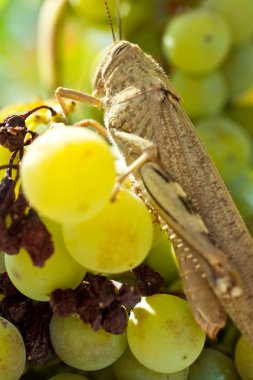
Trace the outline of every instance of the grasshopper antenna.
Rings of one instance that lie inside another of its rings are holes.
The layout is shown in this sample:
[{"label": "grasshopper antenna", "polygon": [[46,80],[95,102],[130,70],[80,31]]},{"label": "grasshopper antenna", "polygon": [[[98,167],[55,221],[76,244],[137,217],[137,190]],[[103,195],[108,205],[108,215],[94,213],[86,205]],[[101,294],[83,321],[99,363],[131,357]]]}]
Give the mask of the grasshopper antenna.
[{"label": "grasshopper antenna", "polygon": [[117,0],[117,24],[118,28],[119,40],[122,40],[122,23],[120,9],[120,0]]},{"label": "grasshopper antenna", "polygon": [[106,0],[104,0],[104,3],[106,10],[108,20],[111,30],[114,43],[115,42],[116,42],[115,34],[112,21],[111,15],[110,13],[108,4]]}]

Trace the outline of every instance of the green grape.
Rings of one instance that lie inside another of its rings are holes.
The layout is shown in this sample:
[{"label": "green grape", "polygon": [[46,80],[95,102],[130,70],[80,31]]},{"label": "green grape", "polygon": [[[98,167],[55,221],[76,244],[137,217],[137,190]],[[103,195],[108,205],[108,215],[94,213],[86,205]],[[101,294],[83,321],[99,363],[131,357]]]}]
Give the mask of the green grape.
[{"label": "green grape", "polygon": [[220,16],[204,11],[197,10],[175,16],[167,26],[163,39],[163,48],[165,55],[174,66],[184,72],[192,74],[205,74],[217,68],[224,60],[228,53],[230,47],[231,39],[230,31],[226,23]]},{"label": "green grape", "polygon": [[62,127],[60,128],[53,128],[37,138],[29,147],[21,163],[21,179],[24,192],[26,196],[34,208],[47,217],[59,222],[77,222],[89,217],[94,214],[106,203],[110,196],[114,184],[115,176],[114,159],[109,147],[102,137],[90,130],[79,127]]},{"label": "green grape", "polygon": [[196,130],[199,136],[213,160],[218,170],[226,183],[229,183],[249,165],[251,156],[251,143],[246,132],[238,125],[229,119],[224,117],[213,117],[215,118],[206,119],[199,121],[196,125]]},{"label": "green grape", "polygon": [[247,44],[241,45],[233,50],[225,62],[222,68],[223,72],[228,84],[229,94],[230,97],[233,98],[239,95],[248,89],[253,85],[253,44],[248,42]]},{"label": "green grape", "polygon": [[253,349],[250,345],[249,343],[244,336],[241,336],[238,341],[235,348],[235,364],[238,372],[242,380],[253,380]]},{"label": "green grape", "polygon": [[253,169],[249,169],[234,178],[234,180],[229,182],[229,188],[231,192],[232,197],[240,212],[242,216],[247,223],[247,218],[251,219],[253,215]]},{"label": "green grape", "polygon": [[178,270],[178,266],[174,250],[172,244],[167,235],[162,240],[155,245],[149,252],[148,256],[146,257],[145,262],[147,264],[156,271],[159,272],[166,282],[174,281],[172,280],[179,276]]},{"label": "green grape", "polygon": [[116,361],[124,351],[127,343],[126,334],[115,335],[107,332],[101,328],[96,332],[93,331],[90,325],[85,323],[76,315],[65,317],[60,317],[54,314],[50,323],[50,334],[53,347],[56,353],[61,360],[72,367],[82,370],[92,371],[104,368]]},{"label": "green grape", "polygon": [[177,297],[166,294],[156,294],[156,295],[145,297],[134,307],[130,315],[127,331],[128,342],[131,350],[135,357],[145,366],[154,371],[164,373],[173,373],[185,369],[194,362],[201,352],[205,342],[205,334],[194,320],[187,302]]},{"label": "green grape", "polygon": [[121,357],[113,364],[115,374],[117,380],[186,380],[188,375],[188,368],[184,369],[181,371],[169,374],[167,373],[161,373],[153,371],[140,363],[134,356],[129,348],[127,348]]},{"label": "green grape", "polygon": [[220,71],[214,71],[208,74],[201,76],[194,76],[186,74],[180,71],[176,71],[171,79],[174,86],[182,99],[181,104],[188,115],[192,118],[197,118],[214,115],[221,111],[227,100],[227,84],[224,77]]},{"label": "green grape", "polygon": [[232,359],[224,354],[220,352],[213,349],[208,348],[204,348],[201,354],[197,360],[190,366],[188,380],[204,380],[202,379],[209,380],[219,379],[226,380],[240,380],[235,367]]},{"label": "green grape", "polygon": [[122,188],[117,195],[114,202],[110,201],[94,216],[87,220],[77,224],[63,225],[63,234],[66,245],[70,253],[75,260],[89,270],[104,273],[118,273],[126,271],[135,267],[141,263],[147,255],[152,243],[153,226],[150,215],[145,205],[134,193]]},{"label": "green grape", "polygon": [[208,10],[215,12],[224,18],[227,22],[231,30],[233,43],[236,45],[243,43],[248,40],[249,40],[253,33],[253,25],[252,21],[253,13],[253,4],[252,0],[203,0],[203,7]]},{"label": "green grape", "polygon": [[44,266],[40,267],[34,266],[28,253],[23,249],[16,255],[5,255],[5,263],[7,272],[12,282],[18,290],[29,298],[40,301],[48,301],[51,292],[58,288],[66,289],[67,288],[76,288],[81,282],[85,274],[85,269],[81,266],[71,257],[64,244],[62,236],[62,229],[60,225],[52,221],[42,219],[51,234],[54,245],[54,254],[45,262]]},{"label": "green grape", "polygon": [[26,360],[26,355],[24,343],[22,338],[17,328],[10,322],[4,318],[0,317],[0,378],[4,380],[18,380],[22,374],[25,368]]},{"label": "green grape", "polygon": [[48,380],[90,380],[86,377],[75,373],[61,373],[49,378]]}]

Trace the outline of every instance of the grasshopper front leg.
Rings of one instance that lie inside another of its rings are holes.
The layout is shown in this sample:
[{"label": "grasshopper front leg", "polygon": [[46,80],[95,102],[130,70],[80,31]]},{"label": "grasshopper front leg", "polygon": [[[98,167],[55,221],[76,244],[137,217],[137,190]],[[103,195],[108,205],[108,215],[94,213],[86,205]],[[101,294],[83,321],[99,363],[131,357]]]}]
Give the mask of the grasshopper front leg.
[{"label": "grasshopper front leg", "polygon": [[101,100],[91,95],[78,91],[71,89],[60,87],[58,87],[55,92],[55,95],[60,104],[65,115],[68,113],[68,109],[65,103],[64,98],[66,98],[77,101],[94,106],[101,108],[102,104]]}]

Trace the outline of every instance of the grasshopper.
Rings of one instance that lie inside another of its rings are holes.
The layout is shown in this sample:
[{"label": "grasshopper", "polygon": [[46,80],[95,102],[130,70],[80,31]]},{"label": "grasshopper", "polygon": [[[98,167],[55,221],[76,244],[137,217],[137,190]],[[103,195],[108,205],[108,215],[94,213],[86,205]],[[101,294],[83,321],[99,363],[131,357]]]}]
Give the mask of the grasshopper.
[{"label": "grasshopper", "polygon": [[144,195],[173,232],[173,243],[178,260],[185,293],[195,319],[206,333],[214,339],[221,328],[226,324],[227,313],[253,346],[253,241],[245,225],[211,159],[202,145],[190,120],[181,107],[179,97],[173,88],[167,76],[157,62],[144,52],[136,45],[122,39],[116,40],[106,1],[104,1],[113,33],[113,42],[102,59],[95,75],[92,95],[60,87],[56,91],[56,96],[65,111],[64,97],[90,104],[105,109],[105,121],[111,141],[115,144],[123,156],[128,166],[125,176],[133,171],[142,188]]}]

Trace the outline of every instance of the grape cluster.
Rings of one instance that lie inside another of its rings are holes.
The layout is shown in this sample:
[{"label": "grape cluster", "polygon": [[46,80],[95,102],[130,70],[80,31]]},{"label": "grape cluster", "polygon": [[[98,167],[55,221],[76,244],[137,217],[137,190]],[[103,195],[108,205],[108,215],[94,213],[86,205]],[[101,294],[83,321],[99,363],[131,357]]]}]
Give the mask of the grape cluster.
[{"label": "grape cluster", "polygon": [[[142,200],[137,196],[131,181],[124,182],[113,202],[111,197],[117,176],[121,170],[120,160],[106,140],[91,130],[71,125],[58,112],[53,117],[44,109],[25,119],[27,130],[34,132],[22,139],[22,153],[13,158],[10,150],[0,144],[1,181],[0,186],[0,218],[5,228],[0,234],[0,355],[0,378],[8,380],[147,380],[191,380],[220,378],[238,380],[235,364],[242,379],[247,379],[252,370],[252,350],[243,337],[238,340],[239,333],[232,323],[228,323],[216,342],[209,341],[194,320],[184,296],[172,244]],[[252,0],[204,0],[192,10],[172,15],[163,33],[163,53],[172,68],[171,78],[182,100],[182,104],[195,123],[200,137],[206,145],[225,181],[230,186],[243,214],[249,223],[252,217],[252,191],[251,146],[246,131],[231,119],[241,122],[239,117],[234,111],[245,98],[244,93],[253,83],[252,60],[253,9]],[[131,16],[127,27],[134,33],[138,24],[144,25],[155,4],[165,4],[169,12],[175,12],[176,4],[186,5],[198,2],[184,0],[148,2],[122,0],[123,20],[128,11]],[[100,1],[69,0],[68,4],[91,25],[95,22],[103,29],[107,28],[104,11]],[[5,110],[0,113],[1,120],[39,106],[41,102]],[[139,36],[139,42],[154,41],[155,51],[159,53],[155,32],[151,27],[151,34],[145,28]],[[49,105],[59,112],[58,105],[50,101]],[[68,103],[70,111],[74,104]]]},{"label": "grape cluster", "polygon": [[253,25],[252,21],[253,9],[253,2],[249,0],[243,0],[242,2],[225,0],[202,0],[191,10],[182,8],[180,12],[172,17],[165,29],[163,37],[163,52],[171,68],[171,80],[181,98],[181,103],[186,112],[194,122],[198,134],[208,151],[230,191],[244,218],[250,230],[252,230],[253,211],[252,206],[252,193],[246,189],[252,189],[252,154],[250,133],[251,127],[251,113],[244,117],[244,99],[248,99],[253,87]]},{"label": "grape cluster", "polygon": [[[0,214],[6,226],[0,237],[1,256],[4,261],[0,281],[0,291],[3,296],[0,305],[0,314],[6,324],[18,334],[20,351],[16,350],[16,368],[11,363],[0,367],[0,375],[11,380],[19,379],[25,367],[25,354],[28,365],[43,365],[48,380],[52,370],[52,379],[68,379],[74,373],[77,379],[94,376],[105,368],[112,368],[113,374],[120,380],[121,374],[115,375],[113,367],[128,345],[134,355],[131,360],[136,361],[137,369],[155,378],[165,378],[186,379],[189,366],[201,353],[205,340],[205,334],[194,320],[182,292],[172,296],[165,285],[178,276],[177,266],[172,246],[167,236],[153,219],[144,201],[135,194],[129,182],[125,182],[113,197],[118,157],[105,139],[90,129],[65,124],[54,111],[52,117],[43,120],[45,129],[39,132],[40,116],[34,126],[36,135],[32,141],[25,145],[26,137],[21,145],[21,151],[14,166],[9,154],[4,151],[2,169],[4,173],[0,186],[0,197],[11,191],[11,207],[7,213],[4,199],[0,206]],[[11,245],[13,238],[10,234],[9,219],[19,222],[16,228],[19,245],[15,252]],[[50,372],[46,368],[47,364],[54,356],[64,365],[57,375],[58,362],[50,366]],[[0,338],[0,348],[10,347],[10,352],[15,349],[11,338],[7,341]],[[35,376],[31,367],[23,377]],[[153,257],[161,250],[161,262]],[[34,120],[28,118],[26,130]],[[50,254],[45,254],[45,245],[50,250]],[[147,340],[138,340],[143,334]],[[181,339],[176,349],[172,347],[179,342],[179,335]],[[28,227],[30,241],[26,239]],[[165,351],[162,355],[160,344]],[[14,369],[18,372],[12,376]],[[157,358],[154,352],[160,353]]]}]

